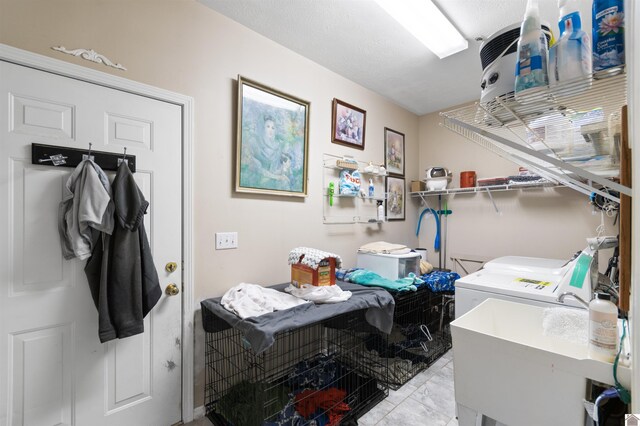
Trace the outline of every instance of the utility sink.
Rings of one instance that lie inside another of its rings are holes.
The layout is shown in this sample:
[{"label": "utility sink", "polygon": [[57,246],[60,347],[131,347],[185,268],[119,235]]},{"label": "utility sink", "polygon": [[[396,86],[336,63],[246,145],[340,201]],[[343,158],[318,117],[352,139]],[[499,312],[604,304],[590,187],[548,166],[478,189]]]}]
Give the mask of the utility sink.
[{"label": "utility sink", "polygon": [[[587,358],[587,344],[570,342],[560,337],[543,335],[543,307],[495,299],[487,300],[451,323],[453,349],[455,392],[460,426],[476,425],[476,415],[485,415],[503,424],[516,426],[563,425],[584,425],[586,416],[583,404],[589,380],[614,385],[612,364]],[[618,380],[629,389],[631,372],[628,367],[618,366],[617,372]]]}]

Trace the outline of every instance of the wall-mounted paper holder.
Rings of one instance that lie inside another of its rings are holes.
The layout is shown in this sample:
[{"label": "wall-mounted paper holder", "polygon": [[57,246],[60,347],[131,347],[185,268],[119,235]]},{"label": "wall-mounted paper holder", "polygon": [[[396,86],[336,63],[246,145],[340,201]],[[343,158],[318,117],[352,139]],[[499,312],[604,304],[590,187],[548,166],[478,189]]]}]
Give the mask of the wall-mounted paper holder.
[{"label": "wall-mounted paper holder", "polygon": [[32,143],[32,164],[43,165],[49,165],[67,167],[76,167],[79,163],[90,155],[95,163],[99,165],[104,171],[116,171],[122,161],[126,161],[132,173],[136,172],[136,156],[118,153],[63,147],[61,146],[47,145]]}]

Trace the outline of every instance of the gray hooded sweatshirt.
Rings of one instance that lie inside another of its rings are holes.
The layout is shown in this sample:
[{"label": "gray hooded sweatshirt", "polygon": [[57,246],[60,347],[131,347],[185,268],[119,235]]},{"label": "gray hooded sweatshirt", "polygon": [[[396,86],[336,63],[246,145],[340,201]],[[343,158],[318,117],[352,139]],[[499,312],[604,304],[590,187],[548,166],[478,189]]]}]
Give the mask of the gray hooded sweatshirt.
[{"label": "gray hooded sweatshirt", "polygon": [[144,332],[143,319],[159,300],[161,293],[158,276],[153,261],[149,244],[143,222],[144,215],[149,205],[135,181],[133,175],[124,161],[119,167],[112,185],[112,191],[115,208],[115,222],[112,235],[94,232],[94,241],[92,255],[88,261],[85,270],[94,302],[98,310],[99,318],[99,338],[102,343],[118,338],[123,338]]}]

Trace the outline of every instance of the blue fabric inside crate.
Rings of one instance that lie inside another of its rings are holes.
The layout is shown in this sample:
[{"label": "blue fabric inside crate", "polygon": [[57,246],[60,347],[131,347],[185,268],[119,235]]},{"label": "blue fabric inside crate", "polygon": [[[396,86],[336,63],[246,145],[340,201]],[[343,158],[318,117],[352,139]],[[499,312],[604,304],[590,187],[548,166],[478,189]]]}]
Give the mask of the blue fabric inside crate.
[{"label": "blue fabric inside crate", "polygon": [[421,279],[425,282],[419,286],[425,286],[433,292],[450,292],[455,291],[455,281],[461,278],[458,273],[451,271],[431,271],[433,272],[421,276]]}]

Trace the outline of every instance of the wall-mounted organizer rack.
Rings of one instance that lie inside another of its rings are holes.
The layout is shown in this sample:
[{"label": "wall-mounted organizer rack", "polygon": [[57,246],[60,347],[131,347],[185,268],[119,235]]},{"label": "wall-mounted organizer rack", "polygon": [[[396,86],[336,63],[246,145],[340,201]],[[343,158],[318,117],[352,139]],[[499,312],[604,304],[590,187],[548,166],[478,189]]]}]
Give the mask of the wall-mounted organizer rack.
[{"label": "wall-mounted organizer rack", "polygon": [[104,171],[116,171],[123,160],[126,160],[129,167],[132,173],[136,173],[136,156],[123,153],[118,153],[90,150],[89,148],[85,149],[80,149],[57,146],[32,143],[32,164],[41,165],[51,165],[61,167],[75,167],[90,154],[94,162],[100,166]]},{"label": "wall-mounted organizer rack", "polygon": [[471,105],[441,113],[445,127],[505,158],[525,167],[543,177],[587,194],[597,193],[618,203],[619,199],[601,188],[606,187],[623,194],[631,196],[631,189],[612,180],[619,175],[621,120],[621,109],[626,104],[627,80],[624,68],[609,70],[606,76],[591,75],[548,88],[534,90],[516,98],[511,94],[498,97],[488,102]]},{"label": "wall-mounted organizer rack", "polygon": [[[377,204],[380,200],[386,209],[385,178],[388,174],[380,172],[378,167],[371,171],[366,171],[370,163],[354,159],[361,175],[361,186],[367,195],[363,196],[340,195],[339,187],[340,172],[346,168],[338,165],[344,157],[325,153],[323,157],[323,224],[352,224],[356,223],[369,224],[375,224],[384,222],[377,219]],[[368,196],[369,178],[374,183],[374,197]],[[329,194],[329,185],[332,181],[334,185],[334,195]]]}]

